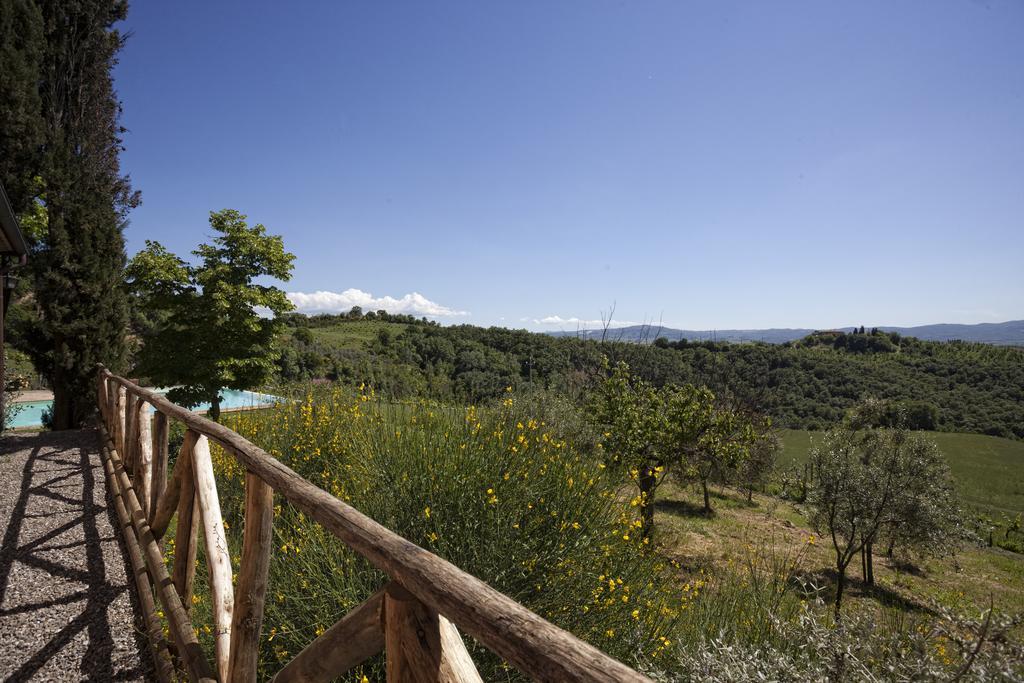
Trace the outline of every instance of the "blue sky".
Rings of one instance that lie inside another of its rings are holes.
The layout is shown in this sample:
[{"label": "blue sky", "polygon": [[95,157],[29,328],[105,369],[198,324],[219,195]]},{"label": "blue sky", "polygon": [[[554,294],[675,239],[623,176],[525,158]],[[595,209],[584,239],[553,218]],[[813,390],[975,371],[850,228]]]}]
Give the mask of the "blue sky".
[{"label": "blue sky", "polygon": [[463,323],[571,330],[615,306],[619,322],[657,320],[689,329],[985,322],[1024,318],[1024,4],[1015,0],[891,2],[394,2],[135,2],[125,27],[133,33],[115,73],[128,133],[121,162],[144,197],[126,232],[130,255],[152,238],[183,254],[207,237],[209,210],[235,207],[280,235],[297,258],[294,278],[285,287],[303,307],[384,307]]}]

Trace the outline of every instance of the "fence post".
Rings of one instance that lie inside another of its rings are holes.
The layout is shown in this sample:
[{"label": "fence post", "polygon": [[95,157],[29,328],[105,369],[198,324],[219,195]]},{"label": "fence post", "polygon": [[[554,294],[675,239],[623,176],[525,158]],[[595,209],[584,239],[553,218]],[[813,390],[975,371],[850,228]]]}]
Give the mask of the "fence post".
[{"label": "fence post", "polygon": [[152,427],[152,417],[147,403],[139,397],[135,405],[135,423],[133,448],[135,459],[133,467],[135,475],[133,483],[136,488],[139,500],[147,520],[151,518],[152,465],[153,454]]},{"label": "fence post", "polygon": [[234,683],[253,683],[256,679],[260,641],[273,539],[273,489],[255,474],[247,473],[243,547],[236,590],[230,642],[230,680]]},{"label": "fence post", "polygon": [[127,390],[117,383],[115,393],[115,401],[113,421],[114,423],[114,441],[117,452],[121,455],[123,460],[125,442],[126,414]]},{"label": "fence post", "polygon": [[385,590],[384,620],[386,676],[388,683],[483,683],[455,625],[425,605],[397,583],[392,582]]},{"label": "fence post", "polygon": [[97,406],[100,419],[104,424],[108,421],[107,414],[108,405],[106,381],[102,374],[97,373]]},{"label": "fence post", "polygon": [[152,460],[151,495],[149,513],[149,521],[152,522],[158,508],[160,499],[164,494],[167,484],[168,450],[169,425],[167,416],[158,410],[153,416],[152,429]]},{"label": "fence post", "polygon": [[423,683],[439,681],[441,658],[440,632],[438,615],[420,602],[413,596],[396,584],[391,584],[385,596],[385,652],[386,676],[388,683]]},{"label": "fence post", "polygon": [[193,479],[201,513],[212,603],[215,626],[215,647],[218,673],[222,681],[230,681],[230,650],[232,615],[234,604],[231,561],[216,487],[208,439],[203,435],[199,435],[192,450]]},{"label": "fence post", "polygon": [[105,426],[109,435],[111,435],[114,447],[116,448],[117,420],[118,408],[117,410],[118,387],[113,381],[108,378],[104,380],[106,384],[107,402],[108,402]]},{"label": "fence post", "polygon": [[136,456],[135,452],[137,443],[137,424],[138,424],[136,407],[139,400],[134,394],[126,393],[125,402],[125,426],[123,440],[123,450],[120,454],[126,471],[134,478],[135,474],[135,462]]},{"label": "fence post", "polygon": [[186,434],[175,467],[182,467],[179,498],[177,512],[177,524],[175,538],[175,551],[172,572],[173,583],[186,609],[191,609],[198,537],[198,528],[200,517],[198,497],[195,492],[192,458],[193,447],[199,435],[190,430]]}]

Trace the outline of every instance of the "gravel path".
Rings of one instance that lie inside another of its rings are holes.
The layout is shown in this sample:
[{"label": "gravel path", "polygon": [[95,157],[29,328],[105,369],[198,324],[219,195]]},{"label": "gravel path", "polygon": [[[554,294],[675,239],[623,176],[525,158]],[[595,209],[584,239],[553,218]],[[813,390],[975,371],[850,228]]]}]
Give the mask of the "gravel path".
[{"label": "gravel path", "polygon": [[107,506],[105,482],[95,430],[17,434],[0,438],[0,614],[0,681],[143,681],[151,679],[151,660],[143,642],[134,595],[128,585],[126,557],[115,534],[114,510]]}]

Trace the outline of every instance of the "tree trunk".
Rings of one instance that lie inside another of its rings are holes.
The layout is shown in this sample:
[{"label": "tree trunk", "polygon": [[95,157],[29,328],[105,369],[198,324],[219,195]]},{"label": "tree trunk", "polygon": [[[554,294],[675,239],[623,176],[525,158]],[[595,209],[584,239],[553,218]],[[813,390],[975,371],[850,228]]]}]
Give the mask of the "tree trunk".
[{"label": "tree trunk", "polygon": [[873,542],[868,542],[865,547],[866,571],[867,569],[866,578],[867,585],[874,586],[873,565]]},{"label": "tree trunk", "polygon": [[835,618],[837,622],[841,620],[841,606],[845,585],[847,565],[845,564],[837,564],[837,583],[835,605]]},{"label": "tree trunk", "polygon": [[219,394],[211,400],[211,404],[209,409],[207,415],[211,420],[215,422],[219,422],[220,412],[220,399]]},{"label": "tree trunk", "polygon": [[706,478],[701,480],[703,492],[704,510],[705,514],[712,514],[712,509],[710,501],[708,482]]},{"label": "tree trunk", "polygon": [[70,429],[76,425],[74,410],[74,398],[66,385],[57,377],[53,387],[54,398],[52,404],[52,424],[51,426],[53,430],[63,430]]},{"label": "tree trunk", "polygon": [[654,521],[654,494],[656,483],[656,475],[652,466],[649,465],[644,467],[639,477],[638,482],[641,495],[641,504],[640,508],[642,524],[642,538],[650,538],[652,534]]},{"label": "tree trunk", "polygon": [[862,546],[860,551],[862,568],[862,577],[865,584],[868,582],[868,564],[866,554],[866,546]]}]

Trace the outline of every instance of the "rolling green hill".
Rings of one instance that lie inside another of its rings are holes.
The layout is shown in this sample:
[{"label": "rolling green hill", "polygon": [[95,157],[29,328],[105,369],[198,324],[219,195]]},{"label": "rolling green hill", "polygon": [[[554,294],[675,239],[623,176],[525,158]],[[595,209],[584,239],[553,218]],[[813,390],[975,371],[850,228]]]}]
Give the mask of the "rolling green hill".
[{"label": "rolling green hill", "polygon": [[[931,432],[929,436],[934,439],[948,462],[963,501],[968,506],[980,509],[990,514],[1013,516],[1024,512],[1024,442],[976,434]],[[812,442],[821,438],[822,433],[799,430],[783,430],[783,453],[779,461],[782,467],[805,462]]]},{"label": "rolling green hill", "polygon": [[[645,343],[653,342],[656,337],[663,337],[671,341],[686,339],[690,341],[712,340],[734,342],[753,342],[782,343],[794,341],[814,333],[815,329],[805,328],[730,329],[714,330],[683,330],[649,324],[623,327],[610,330],[611,337],[616,340]],[[1003,345],[1024,345],[1024,319],[999,323],[961,324],[937,324],[909,327],[880,326],[880,330],[930,341],[945,341],[956,340]],[[557,336],[577,336],[595,339],[605,334],[603,329],[585,329],[548,333]],[[851,332],[857,328],[838,328],[845,332]]]},{"label": "rolling green hill", "polygon": [[773,417],[777,426],[794,429],[824,429],[839,421],[847,409],[865,397],[885,399],[912,408],[919,428],[948,432],[965,432],[1024,439],[1024,348],[955,342],[927,342],[893,333],[818,333],[788,344],[662,341],[655,344],[605,342],[501,328],[483,328],[467,325],[444,327],[406,316],[373,319],[292,314],[287,321],[292,329],[279,364],[282,381],[322,378],[371,384],[384,395],[421,396],[467,403],[482,402],[500,397],[506,389],[554,391],[580,397],[602,372],[603,359],[628,362],[634,373],[657,385],[690,383],[703,384]]}]

